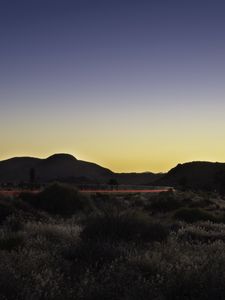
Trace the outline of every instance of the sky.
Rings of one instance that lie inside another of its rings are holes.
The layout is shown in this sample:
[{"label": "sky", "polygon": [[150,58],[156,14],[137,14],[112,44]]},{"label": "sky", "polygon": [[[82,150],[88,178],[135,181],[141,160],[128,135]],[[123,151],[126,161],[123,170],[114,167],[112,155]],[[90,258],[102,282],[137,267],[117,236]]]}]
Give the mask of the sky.
[{"label": "sky", "polygon": [[165,172],[179,163],[196,160],[225,161],[225,2],[220,0],[56,0],[0,0],[0,160],[15,156],[26,156],[47,157],[54,153],[69,153],[80,159],[94,162],[118,172],[142,171]]}]

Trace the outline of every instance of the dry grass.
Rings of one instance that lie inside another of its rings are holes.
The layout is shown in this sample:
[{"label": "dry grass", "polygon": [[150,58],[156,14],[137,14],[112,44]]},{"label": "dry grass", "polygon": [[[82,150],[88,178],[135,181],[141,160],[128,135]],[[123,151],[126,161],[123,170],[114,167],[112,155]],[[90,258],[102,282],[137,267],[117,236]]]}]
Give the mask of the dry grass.
[{"label": "dry grass", "polygon": [[[93,300],[97,299],[112,300],[134,300],[138,299],[173,300],[189,299],[193,300],[224,299],[225,289],[224,285],[225,277],[225,242],[224,207],[223,200],[216,195],[176,192],[157,195],[126,195],[117,197],[96,195],[89,197],[86,203],[89,207],[76,209],[71,217],[65,216],[64,211],[59,217],[60,212],[50,214],[31,207],[26,203],[12,199],[4,199],[0,201],[0,213],[4,216],[0,229],[0,299],[5,300]],[[174,220],[174,214],[181,209],[188,211],[190,217],[194,211],[194,223]],[[216,217],[216,223],[208,220],[212,216]],[[64,201],[62,193],[60,201]],[[166,207],[162,209],[164,203]]]}]

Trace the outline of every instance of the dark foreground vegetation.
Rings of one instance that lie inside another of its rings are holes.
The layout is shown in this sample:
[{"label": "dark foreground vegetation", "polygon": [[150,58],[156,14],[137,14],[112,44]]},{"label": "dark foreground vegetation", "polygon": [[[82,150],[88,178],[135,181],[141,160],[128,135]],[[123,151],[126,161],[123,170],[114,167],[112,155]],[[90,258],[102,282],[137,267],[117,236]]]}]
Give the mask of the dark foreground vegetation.
[{"label": "dark foreground vegetation", "polygon": [[167,192],[158,194],[106,195],[99,194],[87,196],[80,195],[78,191],[68,186],[56,184],[47,188],[38,195],[21,194],[19,198],[0,198],[0,299],[5,300],[96,300],[140,300],[153,299],[157,300],[176,299],[225,299],[225,200],[216,194],[185,192]]}]

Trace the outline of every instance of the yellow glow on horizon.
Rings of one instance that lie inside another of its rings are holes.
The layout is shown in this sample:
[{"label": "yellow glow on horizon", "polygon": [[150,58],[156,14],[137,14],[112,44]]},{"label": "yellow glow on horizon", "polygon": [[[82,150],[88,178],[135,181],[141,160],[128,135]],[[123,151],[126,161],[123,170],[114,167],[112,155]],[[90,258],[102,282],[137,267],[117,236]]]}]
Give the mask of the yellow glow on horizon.
[{"label": "yellow glow on horizon", "polygon": [[116,148],[113,140],[110,144],[108,140],[102,143],[98,140],[95,147],[89,147],[93,143],[92,139],[82,143],[71,143],[70,139],[64,141],[51,139],[50,147],[46,142],[40,143],[41,142],[27,144],[20,141],[15,141],[2,148],[0,159],[1,160],[17,156],[29,156],[42,158],[46,158],[55,153],[68,153],[74,155],[77,159],[95,163],[107,168],[115,172],[143,172],[147,171],[154,172],[166,172],[179,163],[201,160],[206,161],[225,161],[225,146],[224,139],[219,140],[215,149],[215,141],[211,142],[206,139],[202,138],[200,144],[197,136],[191,140],[182,139],[176,143],[173,139],[170,144],[162,140],[154,141],[145,141],[144,143],[135,145],[129,140],[126,141],[122,140],[116,142],[117,146]]},{"label": "yellow glow on horizon", "polygon": [[4,126],[0,127],[1,147],[0,160],[16,156],[29,156],[45,158],[55,153],[69,153],[82,160],[93,162],[117,172],[140,172],[144,171],[157,172],[165,172],[180,163],[199,160],[216,161],[225,161],[225,144],[224,119],[223,115],[224,105],[216,108],[212,105],[207,108],[207,112],[203,111],[201,106],[186,108],[185,112],[183,106],[176,110],[157,107],[136,109],[122,108],[104,108],[107,112],[89,109],[87,113],[83,110],[81,116],[76,116],[74,111],[64,111],[60,114],[58,110],[46,111],[44,115],[36,114],[23,116],[23,112],[15,112],[15,117],[2,119]]}]

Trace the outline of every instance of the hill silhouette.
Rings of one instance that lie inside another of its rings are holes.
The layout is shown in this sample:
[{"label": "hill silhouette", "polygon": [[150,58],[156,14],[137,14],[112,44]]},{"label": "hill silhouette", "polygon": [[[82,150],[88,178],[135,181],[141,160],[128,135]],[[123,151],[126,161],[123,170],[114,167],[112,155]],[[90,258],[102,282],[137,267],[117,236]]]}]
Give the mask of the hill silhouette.
[{"label": "hill silhouette", "polygon": [[109,183],[112,179],[119,184],[138,185],[147,185],[168,186],[189,189],[217,190],[224,193],[225,191],[225,163],[198,161],[190,162],[178,165],[165,174],[161,173],[156,174],[151,172],[137,173],[116,173],[95,163],[79,160],[69,154],[60,153],[52,155],[45,159],[29,157],[16,157],[6,160],[0,161],[0,183],[5,183],[9,182],[17,184],[23,182],[28,182],[31,169],[35,170],[35,178],[37,182],[42,183],[57,181],[74,183],[79,184],[90,184]]},{"label": "hill silhouette", "polygon": [[167,173],[163,177],[156,181],[156,184],[176,187],[191,188],[195,189],[212,190],[217,190],[221,191],[225,190],[225,163],[198,161],[192,162],[182,164],[178,164],[175,168],[173,168]]},{"label": "hill silhouette", "polygon": [[29,157],[17,157],[1,161],[0,162],[0,183],[10,182],[15,183],[25,182],[29,181],[29,175],[31,169],[35,170],[35,175],[36,181],[43,183],[53,181],[71,182],[80,184],[85,183],[107,183],[113,178],[120,184],[146,184],[160,178],[162,175],[148,172],[144,173],[115,173],[108,169],[93,163],[80,160],[69,154],[59,153],[60,154],[55,154],[45,159]]}]

